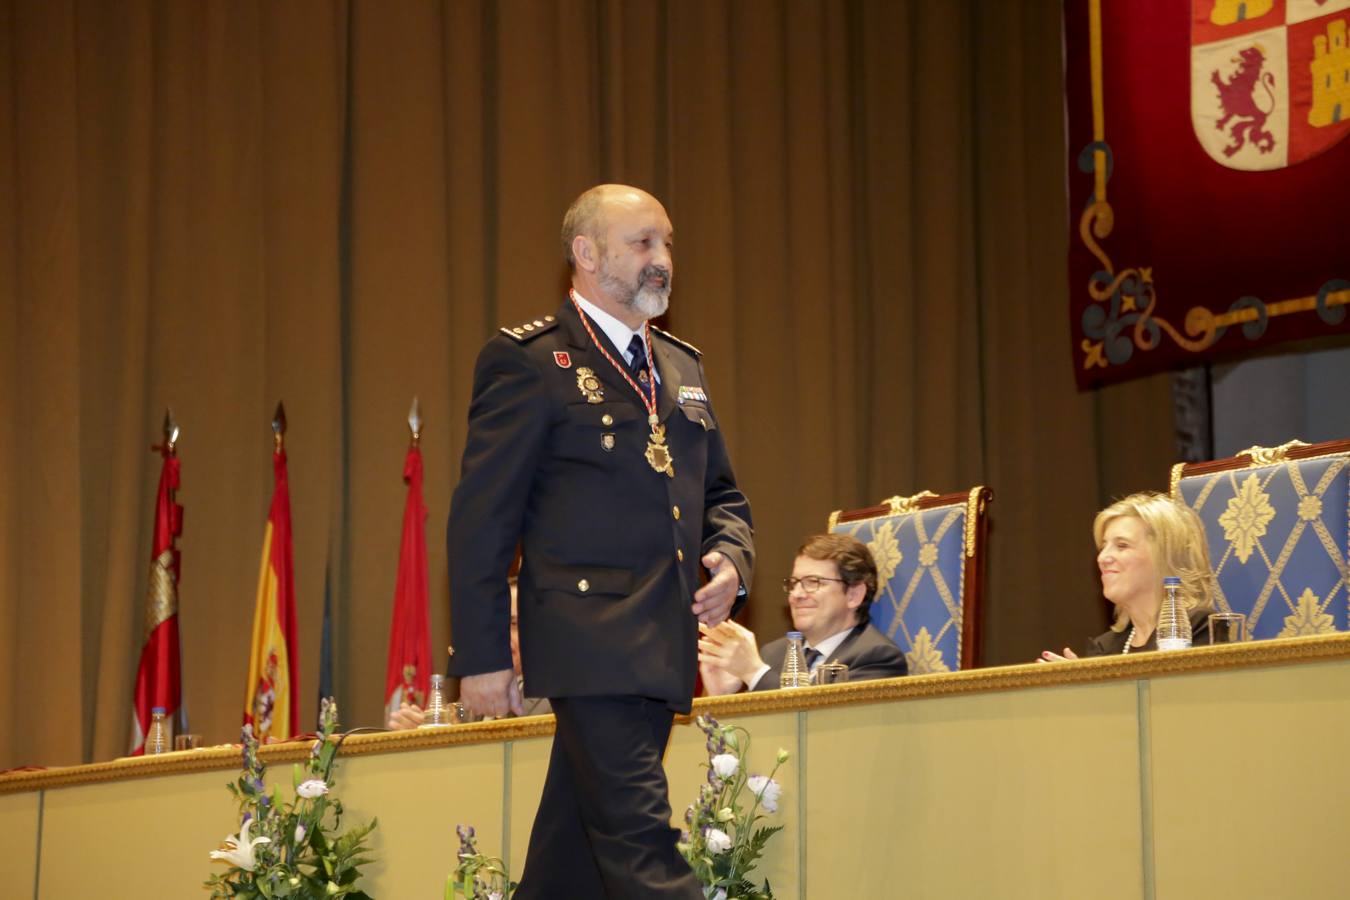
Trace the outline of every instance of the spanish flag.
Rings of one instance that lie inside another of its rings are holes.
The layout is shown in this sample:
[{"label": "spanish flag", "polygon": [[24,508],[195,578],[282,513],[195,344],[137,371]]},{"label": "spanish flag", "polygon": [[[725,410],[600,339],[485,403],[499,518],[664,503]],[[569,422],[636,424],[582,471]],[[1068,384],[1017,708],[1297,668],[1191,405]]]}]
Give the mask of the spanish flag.
[{"label": "spanish flag", "polygon": [[419,447],[415,444],[407,451],[403,476],[408,487],[403,522],[399,565],[396,580],[386,676],[386,719],[405,701],[423,707],[430,682],[431,648],[428,621],[428,567],[425,534],[426,507],[423,501],[423,462]]},{"label": "spanish flag", "polygon": [[274,422],[277,438],[274,453],[274,491],[264,537],[256,605],[243,722],[252,725],[254,735],[262,742],[269,738],[282,740],[299,733],[295,602],[291,524],[286,459],[282,437],[284,433],[284,412],[278,409],[278,422]]},{"label": "spanish flag", "polygon": [[161,453],[163,460],[157,496],[149,580],[145,610],[144,639],[135,682],[131,746],[131,755],[142,755],[153,708],[163,707],[171,724],[179,716],[181,703],[181,670],[177,587],[181,558],[174,542],[182,527],[182,506],[175,502],[175,495],[180,483],[180,463],[175,451],[179,430],[170,413],[165,413],[165,444],[153,448]]}]

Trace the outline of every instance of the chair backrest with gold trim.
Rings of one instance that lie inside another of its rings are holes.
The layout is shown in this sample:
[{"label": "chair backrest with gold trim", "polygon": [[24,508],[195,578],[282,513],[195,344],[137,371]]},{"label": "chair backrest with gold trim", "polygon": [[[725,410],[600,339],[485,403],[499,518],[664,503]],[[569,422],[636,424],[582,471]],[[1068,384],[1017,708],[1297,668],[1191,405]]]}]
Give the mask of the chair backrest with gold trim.
[{"label": "chair backrest with gold trim", "polygon": [[1322,634],[1350,629],[1350,601],[1347,597],[1347,557],[1350,546],[1350,444],[1349,440],[1310,445],[1297,440],[1275,448],[1254,447],[1227,459],[1173,466],[1171,492],[1198,512],[1205,525],[1211,559],[1218,584],[1217,608],[1246,614],[1248,639]]},{"label": "chair backrest with gold trim", "polygon": [[979,608],[983,588],[984,548],[987,525],[986,508],[993,495],[989,489],[979,485],[966,492],[938,496],[926,491],[911,497],[893,497],[872,508],[834,512],[829,519],[829,531],[853,535],[869,547],[878,566],[878,591],[870,610],[872,624],[893,640],[905,654],[911,676],[975,667],[979,660]]}]

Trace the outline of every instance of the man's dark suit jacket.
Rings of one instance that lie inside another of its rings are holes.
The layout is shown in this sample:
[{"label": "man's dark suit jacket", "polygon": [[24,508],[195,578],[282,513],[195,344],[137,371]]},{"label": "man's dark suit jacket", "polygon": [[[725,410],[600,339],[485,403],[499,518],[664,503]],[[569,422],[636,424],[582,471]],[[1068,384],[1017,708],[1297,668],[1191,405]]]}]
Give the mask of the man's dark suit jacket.
[{"label": "man's dark suit jacket", "polygon": [[[689,711],[697,665],[697,623],[691,609],[702,554],[718,549],[732,562],[748,590],[753,564],[750,507],[735,481],[697,350],[653,327],[652,351],[661,380],[657,392],[658,413],[673,460],[674,478],[653,470],[644,456],[650,433],[647,412],[636,393],[595,346],[569,300],[555,315],[503,330],[483,348],[477,362],[461,478],[453,495],[448,533],[453,643],[452,672],[459,677],[510,668],[507,574],[519,541],[524,556],[519,578],[518,622],[525,689],[532,698],[628,694],[665,701],[675,710]],[[584,390],[585,368],[600,380],[599,397]],[[621,365],[624,358],[597,326],[594,334]]]},{"label": "man's dark suit jacket", "polygon": [[[870,680],[907,675],[907,662],[901,649],[882,633],[869,624],[864,623],[856,626],[828,659],[821,661],[843,663],[849,667],[849,681]],[[787,643],[786,638],[781,638],[766,645],[761,651],[761,659],[769,668],[756,685],[754,691],[778,689]]]}]

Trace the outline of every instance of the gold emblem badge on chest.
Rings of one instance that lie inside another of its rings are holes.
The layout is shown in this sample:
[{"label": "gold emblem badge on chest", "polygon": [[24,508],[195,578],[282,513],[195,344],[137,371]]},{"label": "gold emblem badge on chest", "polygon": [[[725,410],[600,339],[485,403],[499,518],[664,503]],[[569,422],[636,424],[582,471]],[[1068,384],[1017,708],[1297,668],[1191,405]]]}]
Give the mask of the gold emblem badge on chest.
[{"label": "gold emblem badge on chest", "polygon": [[588,403],[595,404],[601,403],[604,399],[602,383],[590,367],[578,367],[576,382],[578,388],[585,397]]}]

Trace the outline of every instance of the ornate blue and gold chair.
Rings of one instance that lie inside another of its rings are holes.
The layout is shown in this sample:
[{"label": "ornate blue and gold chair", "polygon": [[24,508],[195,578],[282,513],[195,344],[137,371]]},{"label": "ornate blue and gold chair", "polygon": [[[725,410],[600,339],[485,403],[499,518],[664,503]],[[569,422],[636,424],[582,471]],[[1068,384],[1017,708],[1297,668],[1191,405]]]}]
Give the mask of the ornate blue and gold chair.
[{"label": "ornate blue and gold chair", "polygon": [[872,624],[888,636],[906,653],[910,675],[952,671],[977,666],[980,653],[979,613],[983,582],[985,536],[987,532],[986,508],[993,495],[989,489],[979,485],[966,492],[939,496],[925,491],[910,497],[892,497],[875,507],[831,513],[828,530],[853,536],[869,546],[878,567],[879,589],[870,611]]},{"label": "ornate blue and gold chair", "polygon": [[1276,448],[1253,447],[1229,459],[1175,465],[1171,475],[1171,494],[1196,509],[1205,525],[1212,565],[1218,581],[1217,607],[1246,615],[1248,640],[1346,631],[1350,623],[1350,602],[1347,598],[1347,549],[1350,545],[1350,440],[1310,445],[1295,440]]}]

